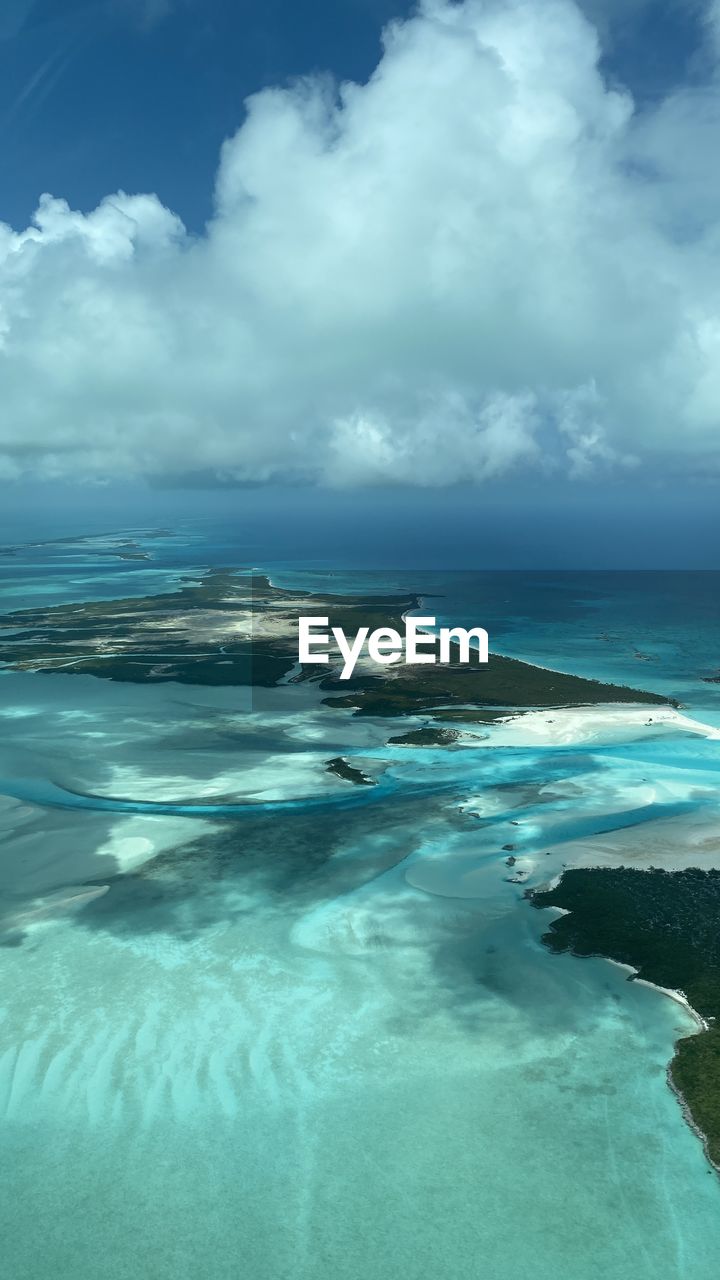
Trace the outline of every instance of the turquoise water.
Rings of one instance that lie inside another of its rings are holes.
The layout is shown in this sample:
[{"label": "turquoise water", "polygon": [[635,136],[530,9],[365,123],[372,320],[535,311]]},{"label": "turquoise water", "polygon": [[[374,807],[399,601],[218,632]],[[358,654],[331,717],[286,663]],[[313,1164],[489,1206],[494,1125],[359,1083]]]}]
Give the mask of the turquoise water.
[{"label": "turquoise water", "polygon": [[[672,726],[594,734],[564,746],[483,744],[450,751],[388,748],[388,723],[358,720],[321,706],[311,688],[259,691],[120,685],[80,676],[0,675],[0,982],[0,1236],[6,1273],[15,1280],[197,1277],[322,1280],[383,1276],[555,1280],[711,1280],[720,1261],[720,1187],[665,1081],[673,1041],[695,1025],[684,1008],[608,962],[550,955],[539,940],[549,920],[524,899],[525,890],[578,861],[716,865],[719,858],[718,741]],[[701,680],[716,658],[717,623],[701,585],[668,623],[672,582],[534,582],[436,574],[446,618],[477,622],[494,610],[501,648],[552,665],[562,654],[598,675],[665,689],[681,685],[690,714],[711,722],[719,688]],[[376,788],[352,789],[324,771],[324,761],[342,753],[378,779]],[[127,594],[128,563],[113,569],[99,559],[87,572],[109,594]],[[171,587],[183,550],[177,545],[150,565]],[[506,861],[509,843],[526,879],[512,884]],[[72,587],[50,554],[50,578]],[[28,583],[42,599],[44,587],[27,563]],[[392,572],[374,574],[377,589],[394,585]],[[631,656],[640,637],[653,662]],[[214,549],[189,550],[194,566]]]}]

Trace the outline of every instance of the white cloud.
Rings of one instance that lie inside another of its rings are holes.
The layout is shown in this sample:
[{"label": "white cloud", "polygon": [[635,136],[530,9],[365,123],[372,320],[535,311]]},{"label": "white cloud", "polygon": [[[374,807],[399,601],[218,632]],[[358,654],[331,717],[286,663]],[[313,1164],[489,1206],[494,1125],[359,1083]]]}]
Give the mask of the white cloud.
[{"label": "white cloud", "polygon": [[51,476],[172,475],[198,469],[256,480],[288,475],[340,484],[379,480],[441,485],[535,468],[585,476],[638,462],[651,469],[717,467],[720,449],[720,227],[715,155],[720,85],[683,90],[639,117],[629,97],[606,86],[598,70],[598,41],[593,27],[570,0],[431,0],[418,16],[387,31],[382,61],[368,84],[336,86],[320,78],[253,96],[244,125],[224,146],[217,179],[217,215],[202,237],[192,237],[154,195],[109,197],[87,216],[44,196],[33,227],[20,234],[0,225],[0,463],[3,472]]},{"label": "white cloud", "polygon": [[416,403],[411,414],[404,418],[399,410],[391,416],[368,413],[355,413],[334,422],[323,473],[330,482],[338,484],[410,481],[422,485],[442,485],[462,479],[487,480],[522,462],[540,461],[536,435],[539,423],[536,398],[529,394],[490,394],[473,408],[462,394],[447,393],[430,399],[424,404]]}]

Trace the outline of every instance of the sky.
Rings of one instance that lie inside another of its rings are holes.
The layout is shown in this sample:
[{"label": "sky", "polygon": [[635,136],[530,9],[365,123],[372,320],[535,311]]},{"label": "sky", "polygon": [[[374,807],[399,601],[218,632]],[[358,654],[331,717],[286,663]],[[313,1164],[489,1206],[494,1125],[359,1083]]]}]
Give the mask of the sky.
[{"label": "sky", "polygon": [[430,495],[437,528],[454,510],[503,511],[530,532],[540,504],[551,547],[578,536],[591,557],[642,545],[641,558],[708,563],[720,477],[720,2],[707,0],[429,0],[417,6],[391,0],[5,0],[0,18],[0,387],[0,483],[7,509],[80,485],[85,506],[100,492],[260,488],[270,506],[294,487],[311,490],[337,514],[336,494],[408,491],[418,513]]}]

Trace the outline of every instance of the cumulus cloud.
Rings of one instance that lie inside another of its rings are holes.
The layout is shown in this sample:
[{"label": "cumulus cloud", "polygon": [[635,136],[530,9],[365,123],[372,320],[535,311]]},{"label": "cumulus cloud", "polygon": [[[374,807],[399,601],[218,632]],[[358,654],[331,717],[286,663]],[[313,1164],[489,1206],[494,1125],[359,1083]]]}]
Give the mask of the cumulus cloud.
[{"label": "cumulus cloud", "polygon": [[417,15],[386,30],[382,60],[367,85],[337,85],[321,76],[252,96],[242,128],[221,149],[214,218],[202,236],[192,236],[155,195],[111,195],[89,214],[74,213],[63,200],[44,195],[32,226],[21,233],[0,225],[0,471],[3,475],[172,477],[197,472],[261,481],[279,477],[339,484],[386,481],[431,485],[492,478],[531,469],[588,478],[619,468],[717,470],[720,459],[720,224],[715,156],[720,87],[714,76],[638,114],[629,95],[607,85],[600,72],[597,31],[572,0],[427,0]]}]

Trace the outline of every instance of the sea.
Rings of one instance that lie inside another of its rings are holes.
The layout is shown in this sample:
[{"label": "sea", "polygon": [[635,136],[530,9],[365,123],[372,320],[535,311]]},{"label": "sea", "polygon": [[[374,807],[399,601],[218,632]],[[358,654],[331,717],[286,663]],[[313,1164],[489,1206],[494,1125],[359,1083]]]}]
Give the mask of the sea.
[{"label": "sea", "polygon": [[[710,572],[524,572],[349,566],[323,559],[301,561],[205,520],[152,537],[149,529],[97,530],[77,542],[6,536],[11,553],[0,555],[0,611],[169,592],[215,565],[264,571],[276,585],[326,593],[415,594],[440,625],[485,625],[493,651],[550,668],[661,693],[679,703],[682,722],[588,720],[584,730],[495,743],[493,725],[467,726],[477,736],[449,749],[388,744],[398,724],[324,706],[316,686],[287,684],[268,690],[118,683],[78,674],[0,671],[0,1268],[12,1280],[385,1280],[715,1280],[720,1267],[720,1185],[666,1080],[675,1041],[698,1030],[689,1010],[609,961],[551,954],[541,939],[556,913],[536,910],[526,894],[575,865],[720,866],[720,682],[720,575]],[[374,787],[355,787],[326,771],[326,760],[340,755],[376,779]],[[147,551],[148,560],[117,559],[118,537]]]}]

